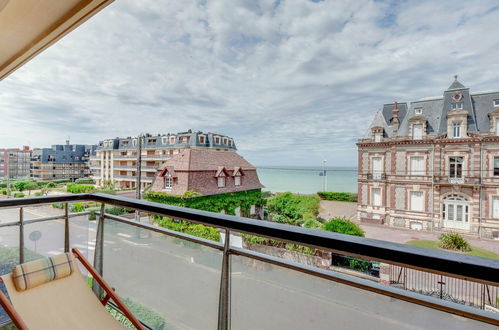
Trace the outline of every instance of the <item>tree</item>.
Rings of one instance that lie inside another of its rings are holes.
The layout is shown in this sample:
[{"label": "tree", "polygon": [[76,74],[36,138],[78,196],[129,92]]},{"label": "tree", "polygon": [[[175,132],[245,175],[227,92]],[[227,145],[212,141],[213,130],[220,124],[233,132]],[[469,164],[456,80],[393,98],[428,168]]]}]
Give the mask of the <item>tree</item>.
[{"label": "tree", "polygon": [[363,237],[365,236],[365,234],[358,224],[350,220],[342,218],[334,218],[324,224],[323,229],[327,231],[335,232],[345,234]]},{"label": "tree", "polygon": [[21,192],[25,190],[27,185],[31,182],[29,181],[18,181],[14,183],[13,184],[12,186],[17,190]]},{"label": "tree", "polygon": [[26,189],[24,190],[28,190],[30,196],[32,190],[38,189],[39,188],[38,183],[30,181],[32,182],[27,182],[27,183],[24,188]]}]

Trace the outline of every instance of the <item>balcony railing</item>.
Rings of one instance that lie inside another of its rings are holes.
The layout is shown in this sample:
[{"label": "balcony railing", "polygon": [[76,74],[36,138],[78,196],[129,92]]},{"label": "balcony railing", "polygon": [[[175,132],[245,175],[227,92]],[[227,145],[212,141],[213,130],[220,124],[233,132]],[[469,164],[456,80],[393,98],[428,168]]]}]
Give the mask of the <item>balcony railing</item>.
[{"label": "balcony railing", "polygon": [[[449,301],[376,283],[372,281],[325,269],[321,269],[259,253],[236,246],[232,241],[235,234],[244,233],[323,250],[422,271],[493,286],[499,286],[499,261],[394,243],[203,211],[104,194],[67,195],[0,200],[0,209],[18,207],[18,220],[0,223],[2,246],[17,249],[20,263],[37,258],[37,254],[48,255],[58,251],[69,251],[72,246],[88,246],[87,253],[94,251],[94,266],[115,289],[119,295],[154,310],[163,316],[168,324],[165,328],[224,329],[285,329],[331,328],[334,324],[346,329],[382,328],[387,329],[414,328],[485,329],[499,324],[499,314]],[[184,234],[153,225],[106,213],[105,205],[112,205],[176,219],[182,219],[218,228],[226,239],[221,243]],[[91,201],[102,204],[96,222],[86,220],[86,213],[68,213],[68,202]],[[27,219],[35,213],[31,209],[35,204],[63,203],[66,211],[60,215]],[[30,235],[35,231],[41,231],[40,235]],[[1,267],[4,273],[11,270]]]},{"label": "balcony railing", "polygon": [[370,180],[386,180],[386,175],[385,173],[377,172],[379,173],[374,172],[376,173],[368,173],[367,175],[367,179]]}]

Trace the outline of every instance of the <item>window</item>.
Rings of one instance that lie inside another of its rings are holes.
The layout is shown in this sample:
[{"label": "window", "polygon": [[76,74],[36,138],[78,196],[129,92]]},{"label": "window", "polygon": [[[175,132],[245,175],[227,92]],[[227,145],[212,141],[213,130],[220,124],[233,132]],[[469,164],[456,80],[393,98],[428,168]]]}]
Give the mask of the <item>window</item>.
[{"label": "window", "polygon": [[463,102],[459,102],[457,103],[452,103],[452,109],[455,110],[459,109],[463,109]]},{"label": "window", "polygon": [[174,136],[170,136],[169,143],[171,144],[175,144],[175,137]]},{"label": "window", "polygon": [[167,142],[167,138],[166,137],[162,137],[162,144],[166,144]]},{"label": "window", "polygon": [[199,135],[199,143],[201,144],[205,144],[205,136],[201,135],[200,137]]},{"label": "window", "polygon": [[383,172],[382,167],[382,158],[380,157],[373,157],[372,160],[372,169],[373,179],[381,179],[382,173]]},{"label": "window", "polygon": [[494,108],[495,107],[499,107],[499,99],[497,99],[493,101]]},{"label": "window", "polygon": [[496,135],[498,135],[499,137],[499,119],[496,119]]},{"label": "window", "polygon": [[225,174],[223,173],[221,173],[217,179],[217,183],[219,188],[225,187]]},{"label": "window", "polygon": [[220,144],[220,137],[215,137],[215,144]]},{"label": "window", "polygon": [[453,126],[453,138],[460,138],[461,136],[461,124],[459,123],[454,123]]},{"label": "window", "polygon": [[137,144],[137,139],[133,139],[132,142],[133,146],[136,146]]},{"label": "window", "polygon": [[422,139],[422,137],[423,125],[419,124],[414,124],[413,127],[413,139],[417,140]]},{"label": "window", "polygon": [[493,163],[493,169],[494,167],[493,175],[495,176],[499,176],[499,156],[494,156]]},{"label": "window", "polygon": [[236,186],[241,186],[241,174],[238,172],[234,178],[235,187]]},{"label": "window", "polygon": [[421,115],[423,110],[423,108],[419,107],[418,107],[414,109],[415,113],[415,115]]},{"label": "window", "polygon": [[227,138],[223,138],[223,143],[224,145],[228,145],[228,139]]},{"label": "window", "polygon": [[170,174],[168,173],[167,173],[164,178],[165,180],[165,190],[171,190],[173,184],[173,180]]},{"label": "window", "polygon": [[449,160],[449,177],[452,178],[462,178],[463,164],[464,158],[462,157],[450,157]]},{"label": "window", "polygon": [[499,196],[493,196],[492,201],[492,217],[497,219],[498,217],[499,219]]},{"label": "window", "polygon": [[373,188],[372,191],[372,205],[375,206],[381,206],[381,188]]},{"label": "window", "polygon": [[375,133],[374,136],[374,142],[381,142],[381,133]]},{"label": "window", "polygon": [[410,191],[410,210],[413,211],[422,211],[424,210],[423,205],[423,192],[416,191],[412,191],[411,193]]},{"label": "window", "polygon": [[415,156],[417,157],[411,157],[410,160],[410,175],[424,175],[425,172],[424,167],[424,157],[420,156]]}]

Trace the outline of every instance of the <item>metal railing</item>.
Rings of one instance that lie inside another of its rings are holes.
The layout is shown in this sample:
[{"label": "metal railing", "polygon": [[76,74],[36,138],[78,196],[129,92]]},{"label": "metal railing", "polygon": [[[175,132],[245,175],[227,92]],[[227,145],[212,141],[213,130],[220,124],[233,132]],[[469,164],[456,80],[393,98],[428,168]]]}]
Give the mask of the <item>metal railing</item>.
[{"label": "metal railing", "polygon": [[[101,204],[96,231],[94,266],[102,275],[103,270],[104,226],[106,222],[114,222],[194,243],[220,251],[222,255],[220,274],[218,308],[218,329],[229,329],[231,322],[231,303],[234,298],[231,294],[231,282],[235,274],[230,271],[235,258],[244,258],[328,281],[333,285],[342,285],[365,293],[367,299],[370,294],[390,297],[402,304],[418,305],[428,311],[437,311],[459,315],[477,322],[466,326],[472,326],[492,324],[499,325],[499,314],[486,311],[376,283],[363,279],[313,267],[255,252],[231,245],[231,233],[244,233],[333,252],[338,254],[387,263],[393,265],[493,286],[499,286],[499,260],[495,260],[415,247],[407,245],[292,226],[259,220],[255,220],[233,216],[104,194],[96,193],[24,198],[0,200],[0,209],[7,207],[19,207],[19,221],[1,223],[0,227],[15,226],[19,227],[19,262],[24,262],[24,226],[31,223],[60,219],[64,219],[64,251],[69,251],[71,241],[69,228],[72,217],[89,213],[69,213],[68,202],[93,201]],[[189,235],[153,225],[106,213],[105,204],[142,211],[151,214],[198,223],[218,228],[225,233],[225,242],[221,243]],[[23,217],[23,208],[30,206],[50,203],[64,203],[65,207],[63,215],[28,220]],[[454,322],[458,322],[459,318],[453,318]]]}]

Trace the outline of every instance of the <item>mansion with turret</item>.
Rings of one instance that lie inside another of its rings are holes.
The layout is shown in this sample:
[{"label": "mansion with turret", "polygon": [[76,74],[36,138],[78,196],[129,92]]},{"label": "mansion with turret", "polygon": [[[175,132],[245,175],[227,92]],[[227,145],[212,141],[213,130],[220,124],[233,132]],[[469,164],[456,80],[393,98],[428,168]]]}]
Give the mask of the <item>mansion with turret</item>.
[{"label": "mansion with turret", "polygon": [[449,231],[476,235],[481,237],[499,239],[499,91],[473,92],[458,81],[457,77],[442,96],[423,99],[407,103],[386,104],[375,116],[364,138],[358,141],[358,218],[363,222],[377,223],[395,227],[434,231]]}]

